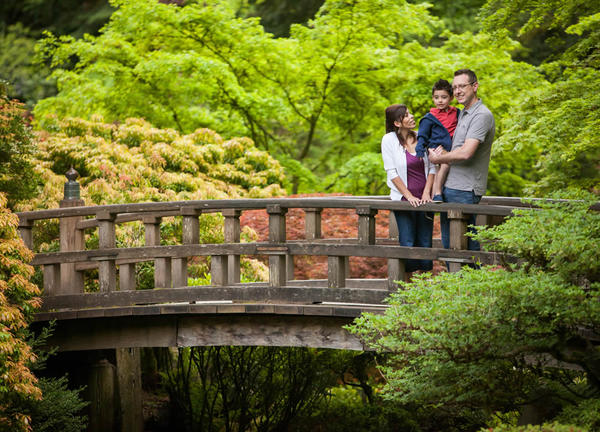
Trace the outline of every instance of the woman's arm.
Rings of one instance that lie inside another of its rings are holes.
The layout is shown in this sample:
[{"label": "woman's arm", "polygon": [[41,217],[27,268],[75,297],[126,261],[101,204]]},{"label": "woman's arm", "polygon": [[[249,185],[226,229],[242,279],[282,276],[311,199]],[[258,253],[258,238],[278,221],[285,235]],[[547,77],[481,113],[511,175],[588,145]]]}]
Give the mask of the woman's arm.
[{"label": "woman's arm", "polygon": [[408,189],[404,183],[399,176],[392,179],[391,180],[394,184],[400,193],[407,199],[411,206],[416,207],[421,204],[421,200],[413,195]]},{"label": "woman's arm", "polygon": [[431,197],[431,193],[434,182],[435,174],[429,174],[427,178],[424,190],[421,199],[421,203],[425,203],[430,202],[432,201]]}]

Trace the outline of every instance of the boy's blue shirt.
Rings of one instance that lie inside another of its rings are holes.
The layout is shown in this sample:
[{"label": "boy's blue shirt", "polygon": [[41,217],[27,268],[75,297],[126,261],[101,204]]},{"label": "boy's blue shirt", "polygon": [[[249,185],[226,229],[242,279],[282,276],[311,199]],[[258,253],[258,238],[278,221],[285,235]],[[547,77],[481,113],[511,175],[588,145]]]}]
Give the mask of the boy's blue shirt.
[{"label": "boy's blue shirt", "polygon": [[[428,113],[419,121],[418,138],[416,149],[417,157],[423,157],[428,148],[435,148],[441,145],[447,151],[451,151],[452,145],[452,138],[448,131],[432,113]],[[457,108],[457,119],[460,112]]]}]

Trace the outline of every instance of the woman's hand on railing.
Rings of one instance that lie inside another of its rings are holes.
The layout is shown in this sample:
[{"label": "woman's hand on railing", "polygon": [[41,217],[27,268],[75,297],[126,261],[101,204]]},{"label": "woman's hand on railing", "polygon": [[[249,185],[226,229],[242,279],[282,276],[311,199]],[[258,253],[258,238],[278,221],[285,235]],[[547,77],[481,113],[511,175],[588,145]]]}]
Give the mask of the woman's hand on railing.
[{"label": "woman's hand on railing", "polygon": [[421,204],[425,204],[433,201],[429,193],[427,192],[423,192],[421,199]]},{"label": "woman's hand on railing", "polygon": [[415,196],[411,194],[410,196],[405,196],[407,200],[410,204],[411,206],[416,207],[420,206],[422,202],[421,203],[421,199],[415,197]]}]

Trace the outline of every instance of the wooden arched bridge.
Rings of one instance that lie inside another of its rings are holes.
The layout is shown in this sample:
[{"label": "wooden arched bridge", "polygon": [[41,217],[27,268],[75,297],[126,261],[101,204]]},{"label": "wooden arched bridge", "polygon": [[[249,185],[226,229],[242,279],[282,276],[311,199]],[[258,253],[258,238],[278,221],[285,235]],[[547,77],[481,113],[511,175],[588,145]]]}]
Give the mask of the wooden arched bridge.
[{"label": "wooden arched bridge", "polygon": [[[43,268],[43,306],[35,320],[41,323],[56,319],[57,325],[51,342],[64,351],[115,348],[218,345],[310,346],[361,350],[363,345],[341,327],[365,311],[379,312],[386,308],[382,301],[404,276],[404,260],[408,258],[443,260],[450,263],[450,269],[455,270],[465,263],[497,264],[502,257],[496,253],[466,251],[466,215],[476,214],[481,225],[500,220],[521,204],[520,199],[487,197],[478,205],[454,204],[429,204],[418,207],[419,211],[447,212],[451,222],[451,249],[400,247],[395,238],[395,223],[390,223],[390,237],[375,237],[375,216],[382,210],[416,210],[407,203],[390,201],[387,197],[316,197],[309,198],[243,199],[86,206],[78,199],[64,199],[59,209],[19,213],[21,237],[32,248],[36,224],[52,219],[60,221],[60,252],[37,253],[32,264]],[[357,214],[358,238],[322,238],[321,214],[324,209],[349,209]],[[268,242],[240,243],[240,215],[244,210],[266,209],[269,231]],[[387,279],[350,279],[348,271],[348,257],[377,257],[387,259]],[[293,257],[298,256],[327,256],[328,276],[326,280],[294,280]],[[269,280],[263,283],[240,283],[240,259],[242,255],[268,256]],[[224,244],[199,244],[199,216],[204,213],[221,213],[224,219]],[[145,246],[130,248],[116,247],[116,226],[133,221],[141,221],[145,228]],[[196,256],[211,256],[211,286],[188,286],[188,259]],[[302,209],[305,217],[305,239],[286,240],[286,214],[289,209]],[[182,234],[179,245],[161,245],[161,219],[167,217],[181,218]],[[137,289],[134,265],[144,261],[154,262],[154,289]],[[86,292],[84,272],[97,268],[99,292]],[[98,232],[98,248],[85,250],[85,234]]]}]

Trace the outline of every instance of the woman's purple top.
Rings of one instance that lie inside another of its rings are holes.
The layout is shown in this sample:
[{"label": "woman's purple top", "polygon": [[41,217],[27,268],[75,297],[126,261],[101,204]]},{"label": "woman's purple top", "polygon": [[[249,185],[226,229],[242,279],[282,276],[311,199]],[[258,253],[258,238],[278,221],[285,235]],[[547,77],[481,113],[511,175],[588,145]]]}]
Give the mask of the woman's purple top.
[{"label": "woman's purple top", "polygon": [[[405,152],[407,165],[407,188],[414,196],[420,199],[421,198],[426,184],[426,180],[424,172],[424,163],[423,159],[411,154],[407,151]],[[402,200],[407,200],[403,196]]]}]

